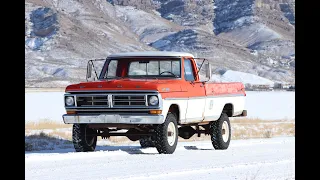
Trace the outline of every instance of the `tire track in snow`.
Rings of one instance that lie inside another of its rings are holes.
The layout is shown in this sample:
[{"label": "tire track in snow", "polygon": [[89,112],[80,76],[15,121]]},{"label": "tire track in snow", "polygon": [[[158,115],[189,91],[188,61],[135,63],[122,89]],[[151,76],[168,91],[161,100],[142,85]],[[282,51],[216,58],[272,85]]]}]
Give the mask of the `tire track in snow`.
[{"label": "tire track in snow", "polygon": [[[128,179],[133,180],[154,179],[158,179],[156,178],[162,179],[171,178],[175,176],[183,176],[199,174],[213,173],[217,171],[226,171],[229,169],[239,168],[240,169],[254,168],[256,167],[263,168],[261,167],[267,168],[264,166],[274,166],[286,164],[291,164],[295,162],[295,160],[293,159],[287,159],[283,160],[276,161],[262,162],[251,162],[250,164],[246,163],[240,163],[228,166],[208,167],[204,168],[192,169],[181,169],[170,172],[151,173],[147,173],[147,175],[139,174],[141,175],[128,176],[124,176],[112,178],[108,178],[108,180],[120,180]],[[285,177],[286,180],[289,177]]]}]

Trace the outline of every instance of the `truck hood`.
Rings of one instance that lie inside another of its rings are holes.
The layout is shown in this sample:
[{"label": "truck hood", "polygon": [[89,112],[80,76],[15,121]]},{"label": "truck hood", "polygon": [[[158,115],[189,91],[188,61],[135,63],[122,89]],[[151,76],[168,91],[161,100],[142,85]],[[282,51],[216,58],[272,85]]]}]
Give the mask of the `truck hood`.
[{"label": "truck hood", "polygon": [[181,92],[183,88],[181,86],[181,80],[178,79],[174,80],[152,79],[132,79],[126,78],[126,79],[104,80],[97,81],[91,82],[85,82],[77,84],[74,84],[67,86],[65,92],[76,91],[109,91],[130,90],[150,90],[148,91],[153,90],[160,92]]}]

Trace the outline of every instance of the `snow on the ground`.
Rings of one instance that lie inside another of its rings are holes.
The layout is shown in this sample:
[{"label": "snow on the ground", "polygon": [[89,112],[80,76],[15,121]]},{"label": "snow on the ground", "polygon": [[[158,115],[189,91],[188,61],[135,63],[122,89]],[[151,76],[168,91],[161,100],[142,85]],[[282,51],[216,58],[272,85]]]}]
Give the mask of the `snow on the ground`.
[{"label": "snow on the ground", "polygon": [[110,180],[114,179],[128,179],[132,180],[149,179],[155,180],[178,179],[195,179],[208,180],[217,179],[221,180],[228,179],[254,179],[258,180],[267,179],[295,179],[295,137],[277,137],[279,138],[239,140],[231,140],[228,150],[214,150],[210,141],[188,142],[179,142],[176,151],[172,155],[158,154],[155,148],[147,148],[143,149],[137,144],[118,146],[108,146],[98,145],[96,152],[88,152],[76,153],[73,148],[60,150],[29,152],[25,152],[25,179],[35,180],[68,179],[106,179]]},{"label": "snow on the ground", "polygon": [[231,70],[227,70],[224,74],[220,75],[216,74],[212,75],[212,81],[221,82],[241,82],[244,84],[259,85],[268,85],[273,86],[274,84],[274,82],[270,80],[253,74],[236,71]]},{"label": "snow on the ground", "polygon": [[[255,91],[247,91],[246,102],[245,108],[248,110],[248,118],[259,118],[264,120],[285,119],[295,119],[295,92],[287,91],[269,91],[265,92],[263,91],[259,92]],[[56,122],[63,123],[62,116],[65,112],[63,98],[64,92],[25,92],[25,122],[37,122],[47,120]]]}]

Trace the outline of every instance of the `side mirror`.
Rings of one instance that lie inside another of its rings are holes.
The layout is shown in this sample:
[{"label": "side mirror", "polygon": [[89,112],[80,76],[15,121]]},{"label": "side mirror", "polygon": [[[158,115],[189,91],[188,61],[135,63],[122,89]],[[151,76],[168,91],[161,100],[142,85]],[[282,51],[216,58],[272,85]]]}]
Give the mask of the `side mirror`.
[{"label": "side mirror", "polygon": [[88,81],[92,81],[92,76],[91,78],[92,72],[92,63],[89,63],[92,61],[89,61],[87,65],[87,69],[86,80]]},{"label": "side mirror", "polygon": [[[105,63],[106,59],[95,59],[93,60],[89,60],[87,64],[87,69],[86,80],[89,81],[95,81],[99,79],[99,77],[97,73],[97,69],[96,68],[101,71],[101,70],[103,67]],[[94,73],[94,75],[91,74]],[[96,62],[97,64],[95,64]],[[97,67],[95,66],[97,65]],[[100,62],[102,63],[99,63]]]},{"label": "side mirror", "polygon": [[206,78],[208,78],[208,82],[211,78],[212,74],[211,68],[211,64],[207,63],[206,65],[205,63],[206,74]]}]

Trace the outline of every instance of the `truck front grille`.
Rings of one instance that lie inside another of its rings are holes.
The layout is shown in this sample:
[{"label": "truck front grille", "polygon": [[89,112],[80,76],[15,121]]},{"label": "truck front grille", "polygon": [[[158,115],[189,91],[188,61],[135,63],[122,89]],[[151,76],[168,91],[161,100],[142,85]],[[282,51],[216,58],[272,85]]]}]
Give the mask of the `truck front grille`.
[{"label": "truck front grille", "polygon": [[78,96],[76,97],[77,101],[77,106],[79,107],[96,106],[101,106],[108,107],[108,95],[93,95],[89,96]]},{"label": "truck front grille", "polygon": [[144,95],[113,95],[113,106],[146,106],[146,96]]}]

